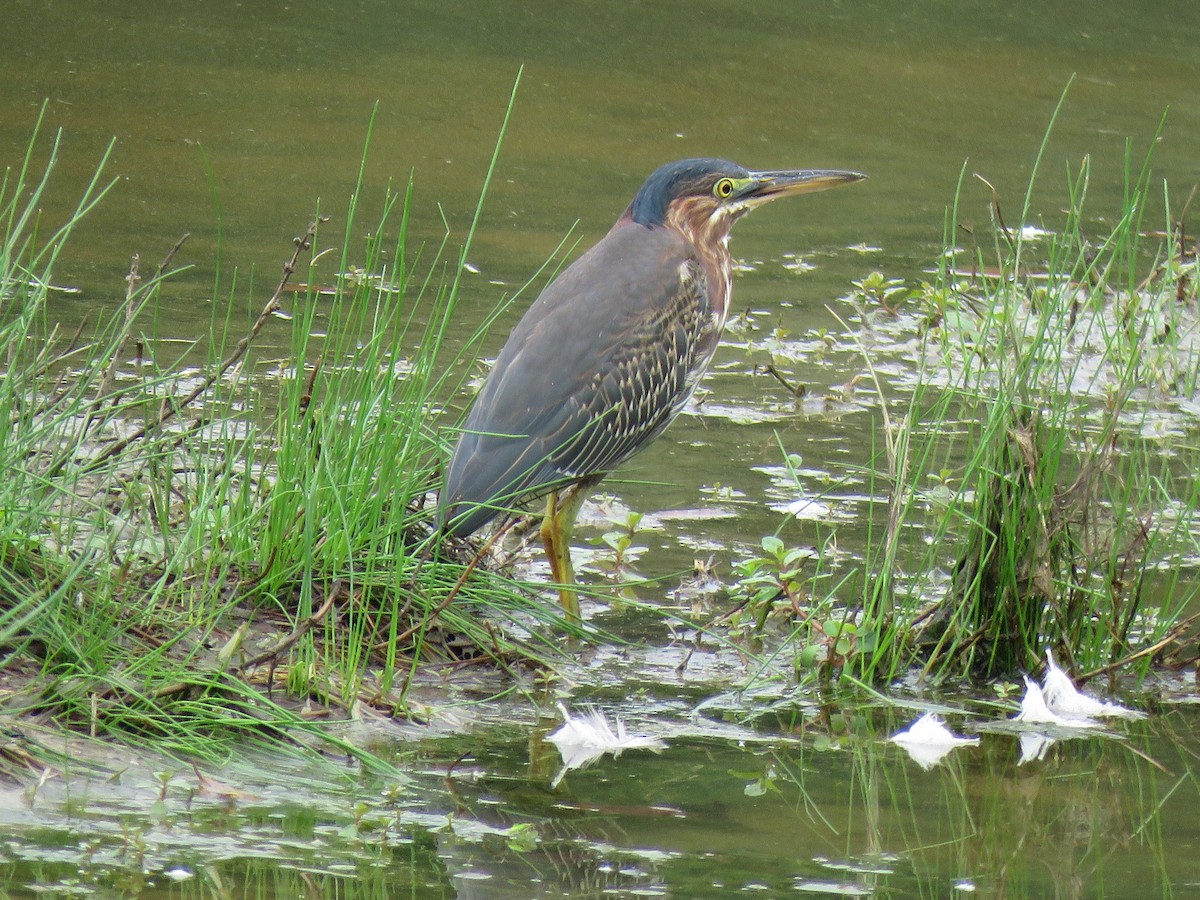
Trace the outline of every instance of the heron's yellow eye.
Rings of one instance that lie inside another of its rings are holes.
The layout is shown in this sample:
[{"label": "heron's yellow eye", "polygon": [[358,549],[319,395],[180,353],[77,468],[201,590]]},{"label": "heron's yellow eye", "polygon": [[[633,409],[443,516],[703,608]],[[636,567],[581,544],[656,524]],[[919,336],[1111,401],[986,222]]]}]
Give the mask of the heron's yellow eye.
[{"label": "heron's yellow eye", "polygon": [[716,197],[722,199],[726,199],[730,197],[734,191],[735,186],[732,180],[728,178],[721,178],[714,186],[713,192]]}]

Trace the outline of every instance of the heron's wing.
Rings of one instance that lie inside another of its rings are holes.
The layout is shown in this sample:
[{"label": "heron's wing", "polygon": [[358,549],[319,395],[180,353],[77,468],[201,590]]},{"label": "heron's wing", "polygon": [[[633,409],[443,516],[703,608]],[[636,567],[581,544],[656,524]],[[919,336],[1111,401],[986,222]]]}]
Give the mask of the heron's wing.
[{"label": "heron's wing", "polygon": [[441,515],[455,534],[470,534],[520,498],[586,477],[602,475],[626,460],[670,423],[690,394],[719,338],[719,322],[710,310],[708,284],[701,264],[687,254],[681,238],[668,231],[629,225],[617,228],[560,275],[538,298],[511,334],[472,409],[450,463],[440,503]]}]

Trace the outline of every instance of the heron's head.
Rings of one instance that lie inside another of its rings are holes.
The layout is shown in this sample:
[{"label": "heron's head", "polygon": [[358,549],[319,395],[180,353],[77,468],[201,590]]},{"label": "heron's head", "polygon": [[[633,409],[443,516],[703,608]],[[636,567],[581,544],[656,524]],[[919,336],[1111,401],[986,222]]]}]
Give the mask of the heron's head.
[{"label": "heron's head", "polygon": [[707,240],[724,240],[736,220],[753,208],[780,197],[816,192],[865,179],[865,175],[852,171],[819,169],[805,170],[751,171],[735,163],[720,159],[703,158],[681,160],[663,165],[648,177],[630,205],[628,215],[634,222],[647,226],[677,227],[695,240],[702,236]]}]

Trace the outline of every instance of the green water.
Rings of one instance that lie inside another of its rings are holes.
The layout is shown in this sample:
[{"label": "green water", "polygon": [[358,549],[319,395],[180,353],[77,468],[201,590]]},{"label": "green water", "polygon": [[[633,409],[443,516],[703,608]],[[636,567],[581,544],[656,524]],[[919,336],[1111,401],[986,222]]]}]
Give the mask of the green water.
[{"label": "green water", "polygon": [[[1062,89],[1075,78],[1049,143],[1032,209],[1056,223],[1067,171],[1091,156],[1090,211],[1100,220],[1122,197],[1127,140],[1139,162],[1168,112],[1153,170],[1170,184],[1176,212],[1197,176],[1200,7],[1135,3],[653,3],[90,3],[7,1],[0,80],[0,163],[18,164],[43,100],[48,130],[64,129],[60,167],[45,205],[46,227],[62,220],[112,137],[114,190],[76,235],[57,277],[80,293],[61,296],[52,312],[68,325],[119,305],[131,255],[153,264],[189,232],[156,333],[190,340],[206,333],[214,301],[256,311],[315,210],[342,218],[377,103],[361,209],[377,209],[387,185],[415,181],[413,236],[431,246],[466,233],[513,81],[524,66],[513,116],[475,241],[461,307],[464,333],[537,270],[568,232],[584,246],[604,233],[651,169],[674,157],[718,154],[752,167],[831,166],[868,172],[865,185],[771,206],[737,227],[734,311],[751,310],[759,338],[776,327],[791,336],[795,377],[814,399],[798,406],[748,360],[744,339],[732,333],[705,384],[708,396],[607,487],[625,503],[659,518],[635,564],[641,575],[667,576],[711,555],[723,570],[778,524],[780,446],[803,457],[810,491],[865,462],[876,421],[869,400],[823,401],[860,372],[849,359],[821,356],[819,330],[841,333],[850,283],[873,270],[920,281],[942,247],[944,214],[962,171],[984,175],[1015,222],[1041,140]],[[441,728],[379,731],[375,747],[414,774],[404,791],[350,769],[343,780],[252,758],[215,776],[245,792],[233,799],[199,795],[194,773],[172,772],[164,798],[147,762],[113,759],[101,777],[69,768],[36,791],[11,789],[0,798],[0,883],[15,897],[38,889],[109,896],[777,896],[798,893],[945,897],[970,888],[986,896],[1187,896],[1197,891],[1194,684],[1167,682],[1134,700],[1154,716],[1058,744],[1042,759],[1017,766],[1016,737],[1001,728],[927,773],[882,739],[918,714],[860,707],[862,698],[752,697],[711,704],[753,674],[735,652],[684,653],[659,620],[597,606],[591,614],[645,648],[584,658],[578,692],[670,742],[666,752],[608,758],[550,788],[559,760],[539,739],[558,722],[552,697],[460,716]],[[991,232],[990,193],[968,176],[959,217],[986,243]],[[838,494],[842,541],[852,549],[871,499],[862,486]],[[962,700],[951,723],[968,734],[1002,721],[1016,708]],[[288,339],[282,321],[264,332],[263,360]],[[796,520],[782,536],[812,545],[816,525]],[[523,307],[520,302],[495,327],[487,348],[495,349]]]},{"label": "green water", "polygon": [[[411,728],[382,729],[371,746],[412,776],[403,787],[347,766],[341,777],[250,754],[217,776],[239,793],[204,792],[193,772],[166,769],[156,778],[142,760],[127,759],[116,777],[62,772],[41,788],[4,794],[4,880],[17,897],[34,884],[66,893],[185,897],[240,896],[437,897],[666,896],[967,896],[1190,896],[1197,888],[1194,750],[1198,738],[1194,713],[1170,710],[1102,736],[1060,741],[1041,760],[1019,764],[1018,736],[1008,731],[984,731],[980,746],[961,749],[928,772],[881,738],[911,716],[909,711],[858,710],[776,697],[771,722],[734,723],[736,703],[724,703],[719,718],[691,715],[686,704],[649,698],[629,724],[669,730],[668,747],[659,756],[635,751],[570,774],[551,790],[559,757],[543,740],[552,724],[498,704],[471,724],[471,737],[421,737]],[[984,714],[953,721],[973,729],[987,726]]]}]

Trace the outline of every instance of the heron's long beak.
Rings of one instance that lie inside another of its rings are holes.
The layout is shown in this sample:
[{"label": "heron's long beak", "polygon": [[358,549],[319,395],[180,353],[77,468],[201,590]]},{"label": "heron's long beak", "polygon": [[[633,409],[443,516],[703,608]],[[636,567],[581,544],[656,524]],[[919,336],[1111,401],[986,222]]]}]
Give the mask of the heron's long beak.
[{"label": "heron's long beak", "polygon": [[863,180],[868,176],[861,173],[845,170],[820,170],[750,172],[750,177],[738,200],[747,207],[753,207],[780,197],[818,192]]}]

